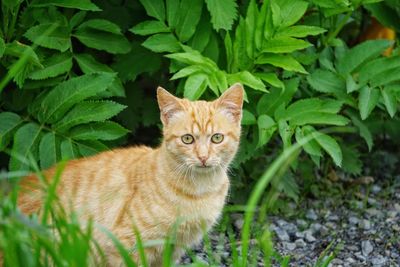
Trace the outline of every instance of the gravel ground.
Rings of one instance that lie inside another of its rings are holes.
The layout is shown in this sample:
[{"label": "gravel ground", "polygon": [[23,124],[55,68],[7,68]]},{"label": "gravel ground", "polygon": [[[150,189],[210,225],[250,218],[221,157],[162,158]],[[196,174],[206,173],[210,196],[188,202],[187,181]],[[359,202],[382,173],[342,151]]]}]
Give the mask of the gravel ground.
[{"label": "gravel ground", "polygon": [[[377,179],[366,177],[344,181],[327,182],[333,187],[341,188],[339,193],[325,188],[326,192],[322,191],[318,197],[301,200],[298,204],[288,203],[289,209],[296,211],[295,213],[273,215],[268,218],[269,227],[273,235],[275,250],[282,255],[290,255],[290,266],[313,266],[324,250],[331,244],[330,251],[336,250],[336,256],[329,266],[400,266],[400,178],[399,169],[394,169],[394,175]],[[230,260],[231,254],[229,242],[225,233],[213,233],[209,234],[215,259],[213,266],[231,266]],[[196,260],[208,264],[213,261],[208,258],[204,244],[200,244],[194,251]],[[233,229],[239,234],[244,221],[240,214],[232,214]],[[182,264],[190,263],[191,259],[187,256],[180,260]],[[257,266],[264,266],[261,262]]]}]

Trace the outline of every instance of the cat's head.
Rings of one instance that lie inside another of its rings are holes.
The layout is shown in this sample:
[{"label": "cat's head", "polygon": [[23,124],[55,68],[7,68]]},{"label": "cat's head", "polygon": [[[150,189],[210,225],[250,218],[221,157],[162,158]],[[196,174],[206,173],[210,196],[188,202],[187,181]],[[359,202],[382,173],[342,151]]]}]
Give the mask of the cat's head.
[{"label": "cat's head", "polygon": [[164,144],[168,153],[182,166],[182,170],[188,167],[195,172],[209,172],[221,167],[225,170],[232,160],[238,148],[240,136],[243,98],[244,91],[241,84],[234,84],[217,99],[209,102],[205,101],[190,101],[186,99],[180,99],[170,94],[163,88],[159,87],[157,91],[157,96],[161,114],[161,120],[163,124]]}]

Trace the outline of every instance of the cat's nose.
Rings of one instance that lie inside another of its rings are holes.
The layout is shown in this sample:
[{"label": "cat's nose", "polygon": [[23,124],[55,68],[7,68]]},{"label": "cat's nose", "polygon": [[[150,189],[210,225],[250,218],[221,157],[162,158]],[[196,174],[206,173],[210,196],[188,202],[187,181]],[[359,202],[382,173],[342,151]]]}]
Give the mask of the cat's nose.
[{"label": "cat's nose", "polygon": [[203,166],[206,166],[206,162],[208,158],[209,157],[204,156],[200,156],[198,157],[201,162]]}]

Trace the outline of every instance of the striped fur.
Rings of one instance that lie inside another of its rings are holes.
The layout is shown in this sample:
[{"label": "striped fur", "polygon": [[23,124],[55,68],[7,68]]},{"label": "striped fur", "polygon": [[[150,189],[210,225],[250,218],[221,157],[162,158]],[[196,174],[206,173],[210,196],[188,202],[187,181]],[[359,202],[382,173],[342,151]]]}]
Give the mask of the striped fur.
[{"label": "striped fur", "polygon": [[[193,102],[176,98],[160,87],[157,92],[163,126],[164,141],[158,148],[138,147],[117,149],[89,157],[68,162],[63,172],[57,191],[59,198],[68,210],[75,210],[83,222],[92,217],[96,223],[109,229],[128,247],[135,246],[135,235],[132,229],[136,227],[144,241],[163,239],[173,228],[177,221],[177,246],[175,254],[176,260],[181,256],[183,249],[199,242],[204,232],[209,230],[216,222],[224,205],[229,187],[229,180],[227,176],[227,169],[238,148],[240,135],[240,125],[243,96],[243,87],[237,83],[229,89],[218,99],[212,102],[200,101]],[[19,198],[19,207],[28,214],[37,211],[40,206],[40,189],[31,187],[38,181],[34,175],[23,180],[22,185],[23,190]],[[118,266],[121,260],[111,242],[97,229],[94,236],[104,248],[109,257],[109,266]],[[146,249],[146,254],[151,266],[161,266],[162,256],[162,245]],[[185,134],[192,134],[196,141],[192,144],[184,144],[180,137]],[[224,134],[224,140],[219,144],[211,143],[211,136],[216,133]],[[49,180],[53,174],[54,168],[44,173]],[[201,165],[200,158],[206,158],[206,168]],[[134,260],[138,260],[137,255],[133,253]]]}]

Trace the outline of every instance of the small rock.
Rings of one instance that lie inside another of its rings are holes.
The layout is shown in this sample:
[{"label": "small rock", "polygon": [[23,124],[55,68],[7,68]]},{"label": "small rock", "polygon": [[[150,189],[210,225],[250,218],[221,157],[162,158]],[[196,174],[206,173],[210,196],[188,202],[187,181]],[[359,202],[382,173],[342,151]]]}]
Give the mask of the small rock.
[{"label": "small rock", "polygon": [[313,236],[311,231],[307,230],[306,232],[305,230],[305,238],[307,242],[311,243],[316,241],[316,238]]},{"label": "small rock", "polygon": [[325,226],[331,229],[336,229],[337,227],[338,226],[334,223],[332,222],[328,222],[324,225],[327,225]]},{"label": "small rock", "polygon": [[373,266],[380,266],[384,265],[387,261],[387,259],[381,255],[378,254],[378,255],[371,259],[371,262]]},{"label": "small rock", "polygon": [[306,242],[302,239],[297,239],[295,242],[296,246],[300,248],[303,248],[307,246]]},{"label": "small rock", "polygon": [[299,227],[304,229],[305,228],[309,225],[308,224],[305,220],[301,219],[297,219],[296,222],[296,223],[298,226]]},{"label": "small rock", "polygon": [[375,194],[377,194],[381,191],[381,187],[378,185],[373,185],[371,188],[371,192]]},{"label": "small rock", "polygon": [[347,250],[352,251],[359,251],[359,248],[357,246],[353,245],[350,245],[346,247]]},{"label": "small rock", "polygon": [[241,230],[243,226],[244,222],[243,218],[237,218],[239,219],[235,219],[234,224],[234,226],[237,228],[235,229]]},{"label": "small rock", "polygon": [[382,211],[378,210],[374,208],[368,208],[370,209],[366,209],[367,215],[371,216],[372,217],[383,217],[383,215]]},{"label": "small rock", "polygon": [[276,234],[280,241],[289,241],[290,239],[289,235],[288,234],[285,230],[278,227],[277,226],[274,230]]},{"label": "small rock", "polygon": [[356,260],[351,257],[349,257],[345,259],[345,260],[346,263],[350,263],[351,264],[356,262]]},{"label": "small rock", "polygon": [[310,225],[310,229],[313,233],[317,233],[321,230],[322,226],[320,223],[313,223]]},{"label": "small rock", "polygon": [[369,197],[367,201],[370,205],[376,205],[377,204],[377,200],[373,198]]},{"label": "small rock", "polygon": [[357,252],[353,254],[355,255],[354,256],[361,261],[365,261],[366,260],[365,256],[363,256],[361,252]]},{"label": "small rock", "polygon": [[394,209],[398,212],[400,213],[400,204],[396,203],[394,205]]},{"label": "small rock", "polygon": [[284,245],[287,250],[292,251],[296,249],[296,245],[295,243],[285,242]]},{"label": "small rock", "polygon": [[313,210],[315,209],[309,209],[306,214],[307,215],[305,215],[307,219],[313,220],[317,220],[318,218],[318,217],[315,211]]},{"label": "small rock", "polygon": [[296,238],[304,238],[305,235],[304,232],[296,232],[295,235]]},{"label": "small rock", "polygon": [[364,256],[368,256],[373,250],[373,246],[371,242],[369,240],[365,240],[361,242],[361,245],[362,253]]},{"label": "small rock", "polygon": [[359,219],[356,217],[352,217],[354,216],[350,217],[349,216],[348,222],[349,220],[349,224],[355,225],[359,223]]},{"label": "small rock", "polygon": [[331,215],[326,219],[329,221],[339,221],[339,217],[335,214]]},{"label": "small rock", "polygon": [[370,230],[371,228],[371,222],[369,220],[365,219],[363,219],[360,223],[360,227],[365,230]]}]

